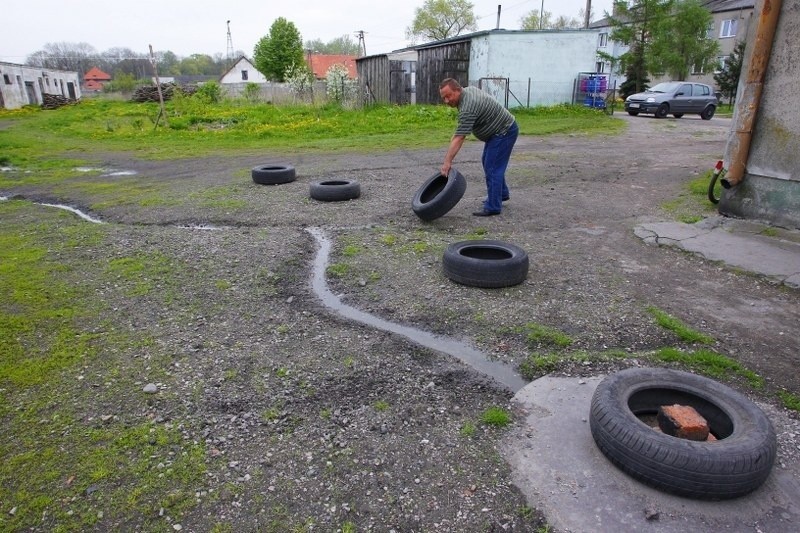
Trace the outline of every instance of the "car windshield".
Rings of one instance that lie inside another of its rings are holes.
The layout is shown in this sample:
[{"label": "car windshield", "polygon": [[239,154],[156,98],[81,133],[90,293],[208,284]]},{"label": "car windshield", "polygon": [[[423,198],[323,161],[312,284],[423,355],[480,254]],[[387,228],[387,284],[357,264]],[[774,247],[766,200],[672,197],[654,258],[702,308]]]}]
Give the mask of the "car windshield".
[{"label": "car windshield", "polygon": [[663,82],[656,85],[651,88],[646,90],[646,92],[661,93],[670,93],[677,89],[681,84],[680,82]]}]

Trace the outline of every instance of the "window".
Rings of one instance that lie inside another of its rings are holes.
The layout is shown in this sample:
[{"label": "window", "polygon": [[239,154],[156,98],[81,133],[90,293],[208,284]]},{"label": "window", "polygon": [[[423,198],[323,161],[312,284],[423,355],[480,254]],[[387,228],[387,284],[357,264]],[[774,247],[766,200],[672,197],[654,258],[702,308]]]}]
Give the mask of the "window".
[{"label": "window", "polygon": [[608,42],[608,33],[600,33],[598,37],[598,47],[602,48],[607,46]]},{"label": "window", "polygon": [[737,19],[723,20],[720,31],[720,38],[735,37],[736,33],[738,20]]},{"label": "window", "polygon": [[707,37],[709,38],[713,38],[715,30],[715,24],[713,20],[709,23],[709,24],[707,28]]},{"label": "window", "polygon": [[243,81],[247,81],[248,79],[248,71],[246,70],[242,70],[241,73],[241,78]]},{"label": "window", "polygon": [[725,70],[726,64],[729,58],[729,56],[718,56],[717,59],[717,66],[715,70],[715,74],[721,72]]},{"label": "window", "polygon": [[690,84],[683,84],[679,90],[678,92],[683,94],[681,95],[683,96],[692,96],[692,85]]},{"label": "window", "polygon": [[710,93],[710,89],[708,86],[699,84],[695,84],[693,85],[694,89],[694,93],[693,91],[694,96],[708,96],[712,93]]},{"label": "window", "polygon": [[3,77],[5,84],[9,85],[13,84],[12,83],[10,76],[7,74],[3,74]]},{"label": "window", "polygon": [[604,67],[605,67],[605,63],[600,61],[596,63],[595,73],[601,73],[605,72]]},{"label": "window", "polygon": [[699,75],[704,74],[704,70],[702,62],[701,63],[697,63],[693,64],[692,69],[692,74],[695,75]]}]

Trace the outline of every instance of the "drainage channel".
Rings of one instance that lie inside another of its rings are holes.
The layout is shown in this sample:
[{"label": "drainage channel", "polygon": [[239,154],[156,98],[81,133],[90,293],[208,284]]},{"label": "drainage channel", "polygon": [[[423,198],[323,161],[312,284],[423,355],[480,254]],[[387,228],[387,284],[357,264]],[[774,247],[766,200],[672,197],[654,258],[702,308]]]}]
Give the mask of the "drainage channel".
[{"label": "drainage channel", "polygon": [[384,331],[400,335],[422,346],[454,357],[483,374],[493,379],[512,392],[516,392],[528,384],[513,369],[503,363],[492,361],[483,353],[463,342],[453,339],[436,335],[411,327],[393,323],[345,304],[327,286],[325,275],[331,247],[331,241],[320,228],[307,228],[308,232],[317,240],[318,252],[315,258],[312,282],[312,289],[325,306],[344,317]]},{"label": "drainage channel", "polygon": [[[502,363],[492,361],[484,354],[466,343],[454,339],[432,334],[428,332],[388,321],[345,304],[328,287],[325,276],[332,243],[321,228],[307,228],[306,230],[317,240],[318,251],[314,261],[312,289],[326,307],[344,317],[381,330],[403,336],[415,343],[438,352],[454,357],[479,372],[493,379],[505,388],[515,393],[528,384],[514,370]],[[42,203],[40,205],[67,210],[87,221],[100,224],[105,222],[90,216],[75,208],[66,205]],[[193,226],[186,229],[211,230],[219,229],[211,226]],[[9,200],[4,196],[0,196],[0,201]]]}]

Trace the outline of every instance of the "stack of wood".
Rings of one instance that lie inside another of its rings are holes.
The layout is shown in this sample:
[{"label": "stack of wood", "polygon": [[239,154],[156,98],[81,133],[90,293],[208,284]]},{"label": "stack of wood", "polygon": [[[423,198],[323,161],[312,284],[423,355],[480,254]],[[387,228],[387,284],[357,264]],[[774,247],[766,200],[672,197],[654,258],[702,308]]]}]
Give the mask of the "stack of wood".
[{"label": "stack of wood", "polygon": [[61,95],[55,94],[43,94],[41,108],[44,109],[55,109],[67,105],[71,105],[77,103],[77,100],[66,97]]},{"label": "stack of wood", "polygon": [[[159,102],[158,89],[157,85],[144,85],[137,87],[131,98],[131,101],[138,102]],[[160,85],[163,98],[166,101],[172,98],[176,90],[186,95],[190,95],[196,93],[196,87],[188,86],[179,86],[174,83],[163,83]]]}]

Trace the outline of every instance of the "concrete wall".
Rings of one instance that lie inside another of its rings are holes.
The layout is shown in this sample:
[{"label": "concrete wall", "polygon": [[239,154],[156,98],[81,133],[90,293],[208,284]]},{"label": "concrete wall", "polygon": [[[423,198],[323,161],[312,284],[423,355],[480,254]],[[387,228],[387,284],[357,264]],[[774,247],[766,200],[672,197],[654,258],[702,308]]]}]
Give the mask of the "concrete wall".
[{"label": "concrete wall", "polygon": [[41,105],[43,94],[53,94],[75,99],[81,99],[81,91],[78,73],[74,72],[39,68],[9,63],[0,62],[0,106],[9,109],[16,109],[26,105]]},{"label": "concrete wall", "polygon": [[[800,56],[800,0],[785,0],[782,4],[781,12],[763,90],[761,102],[756,119],[744,180],[738,185],[724,192],[719,205],[720,213],[744,218],[764,220],[779,226],[800,229],[800,129],[800,65],[796,58]],[[749,43],[754,42],[758,15],[764,0],[758,0],[756,7],[756,16],[750,26],[747,38]],[[753,47],[747,47],[739,89],[742,95],[750,53]],[[729,163],[731,154],[726,152],[725,163]],[[732,148],[729,141],[727,152]]]},{"label": "concrete wall", "polygon": [[551,105],[561,103],[572,103],[574,84],[579,72],[593,72],[596,66],[596,54],[599,30],[583,30],[491,32],[473,39],[471,43],[469,74],[469,84],[477,86],[482,78],[509,78],[509,89],[511,93],[508,104],[510,108],[522,106]]}]

